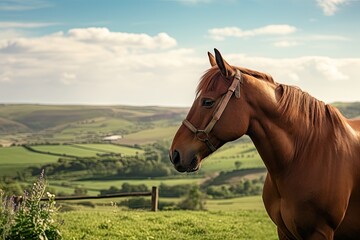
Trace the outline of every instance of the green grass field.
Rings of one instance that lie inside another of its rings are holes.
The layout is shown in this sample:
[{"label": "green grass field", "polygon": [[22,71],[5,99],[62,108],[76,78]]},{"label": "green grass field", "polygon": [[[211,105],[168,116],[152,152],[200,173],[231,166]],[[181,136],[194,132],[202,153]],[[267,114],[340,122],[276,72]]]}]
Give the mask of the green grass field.
[{"label": "green grass field", "polygon": [[108,152],[115,153],[119,153],[125,156],[134,156],[138,154],[143,154],[144,152],[143,150],[130,147],[123,146],[110,144],[77,144],[71,146],[80,148],[84,149],[87,149],[101,153],[110,153]]},{"label": "green grass field", "polygon": [[60,141],[72,141],[75,139],[85,139],[100,138],[99,136],[107,135],[110,133],[116,133],[121,135],[125,132],[131,132],[136,131],[137,127],[136,123],[124,119],[120,119],[105,117],[97,117],[99,118],[90,119],[69,124],[62,126],[58,126],[57,128],[53,129],[55,133],[52,136],[53,139]]},{"label": "green grass field", "polygon": [[[37,166],[45,164],[50,163],[56,162],[59,158],[59,156],[54,156],[50,154],[44,154],[32,152],[20,146],[14,147],[0,147],[0,176],[14,176],[17,172],[22,170],[30,166]],[[92,157],[97,155],[95,154],[114,153],[119,153],[125,156],[134,156],[138,154],[141,154],[145,151],[134,148],[109,144],[78,144],[76,145],[45,145],[31,146],[36,150],[45,152],[61,154],[65,154],[82,157]]]},{"label": "green grass field", "polygon": [[[97,207],[91,208],[80,206],[76,207],[79,211],[66,212],[59,215],[63,225],[61,225],[61,231],[65,239],[86,239],[90,240],[101,239],[164,239],[203,240],[214,239],[231,240],[244,239],[265,240],[277,239],[276,228],[268,216],[264,208],[262,201],[261,196],[254,196],[250,197],[246,197],[222,200],[207,200],[205,205],[208,211],[165,211],[151,212],[148,210],[123,210],[122,208],[116,207],[113,203],[123,199],[103,199],[91,200]],[[180,199],[160,198],[159,201],[180,201]]]},{"label": "green grass field", "polygon": [[60,154],[64,154],[82,157],[88,157],[97,156],[95,155],[99,152],[98,151],[86,149],[77,148],[70,145],[41,145],[37,146],[32,146],[32,148],[38,151],[53,153]]},{"label": "green grass field", "polygon": [[221,240],[247,240],[252,239],[259,240],[266,239],[268,240],[277,239],[276,228],[263,210],[238,210],[229,212],[217,211],[203,211],[199,212],[189,211],[163,211],[159,212],[139,211],[120,211],[115,209],[104,211],[95,210],[87,211],[79,211],[63,213],[60,216],[63,222],[61,229],[64,239],[75,240],[79,239],[94,240],[102,239],[111,240],[145,239],[174,240]]},{"label": "green grass field", "polygon": [[261,196],[250,196],[248,197],[243,197],[227,199],[215,200],[210,199],[206,201],[206,207],[208,210],[215,211],[227,211],[248,210],[260,210],[265,211],[264,205]]},{"label": "green grass field", "polygon": [[48,155],[40,154],[28,151],[22,147],[5,147],[0,149],[0,176],[8,176],[16,174],[16,172],[30,166],[38,166],[38,165],[57,161],[59,157]]},{"label": "green grass field", "polygon": [[169,126],[165,127],[158,127],[141,131],[123,136],[123,139],[118,140],[117,142],[123,144],[131,144],[129,145],[138,144],[145,144],[153,142],[160,140],[169,139],[174,136],[178,128],[178,126]]},{"label": "green grass field", "polygon": [[9,147],[7,148],[0,148],[0,163],[3,164],[38,164],[42,163],[51,162],[58,158],[57,157],[41,154],[31,152],[27,150],[22,147]]},{"label": "green grass field", "polygon": [[92,157],[98,154],[109,153],[120,153],[126,156],[134,156],[138,154],[142,154],[144,150],[141,150],[129,147],[112,145],[113,144],[79,144],[75,145],[46,145],[32,146],[32,148],[39,151],[60,154],[64,154],[76,156],[81,157]]},{"label": "green grass field", "polygon": [[103,133],[124,130],[129,130],[129,128],[134,128],[135,124],[129,121],[122,119],[107,118],[103,117],[104,118],[97,118],[85,121],[83,121],[73,124],[67,128],[64,129],[61,133],[61,134],[72,135],[81,133],[94,132],[105,132]]}]

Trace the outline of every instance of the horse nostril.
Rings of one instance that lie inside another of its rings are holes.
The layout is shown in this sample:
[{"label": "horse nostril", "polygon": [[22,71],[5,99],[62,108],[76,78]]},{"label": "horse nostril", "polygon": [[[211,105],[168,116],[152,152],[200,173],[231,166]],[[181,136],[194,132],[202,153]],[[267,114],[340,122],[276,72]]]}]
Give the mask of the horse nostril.
[{"label": "horse nostril", "polygon": [[178,151],[176,150],[173,151],[172,159],[172,163],[175,165],[179,164],[180,162],[180,155]]}]

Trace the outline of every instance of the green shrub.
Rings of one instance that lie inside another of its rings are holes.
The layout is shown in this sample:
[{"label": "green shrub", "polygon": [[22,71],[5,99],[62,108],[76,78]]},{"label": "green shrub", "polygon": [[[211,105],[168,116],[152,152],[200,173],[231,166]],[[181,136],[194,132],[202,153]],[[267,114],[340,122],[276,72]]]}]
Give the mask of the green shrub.
[{"label": "green shrub", "polygon": [[205,200],[205,196],[200,190],[199,186],[197,185],[193,185],[189,190],[185,198],[178,204],[178,208],[179,208],[183,210],[206,210],[205,205],[206,204]]},{"label": "green shrub", "polygon": [[227,185],[221,185],[219,186],[210,186],[206,189],[206,193],[208,197],[210,197],[214,199],[224,199],[234,197],[233,191],[232,193],[231,190],[229,190]]},{"label": "green shrub", "polygon": [[125,206],[129,208],[130,209],[149,209],[151,205],[151,201],[150,199],[146,199],[141,197],[133,197],[135,198],[130,198],[126,200],[124,200],[120,202],[119,203],[120,206]]},{"label": "green shrub", "polygon": [[25,194],[23,198],[6,198],[4,192],[1,193],[0,219],[0,233],[3,240],[26,240],[30,239],[35,240],[56,240],[63,239],[54,220],[54,216],[58,210],[55,206],[55,195],[48,192],[46,193],[49,200],[45,202],[41,202],[41,198],[45,195],[46,183],[42,173],[37,182],[34,183],[30,192]]},{"label": "green shrub", "polygon": [[159,187],[159,196],[162,197],[167,197],[176,198],[181,197],[187,194],[192,185],[188,184],[181,184],[172,186],[161,183]]},{"label": "green shrub", "polygon": [[[130,209],[150,209],[151,207],[151,200],[149,199],[144,198],[140,197],[134,197],[119,202],[117,205],[129,208]],[[167,202],[159,201],[158,205],[158,209],[161,210],[171,210],[178,209],[175,202]]]}]

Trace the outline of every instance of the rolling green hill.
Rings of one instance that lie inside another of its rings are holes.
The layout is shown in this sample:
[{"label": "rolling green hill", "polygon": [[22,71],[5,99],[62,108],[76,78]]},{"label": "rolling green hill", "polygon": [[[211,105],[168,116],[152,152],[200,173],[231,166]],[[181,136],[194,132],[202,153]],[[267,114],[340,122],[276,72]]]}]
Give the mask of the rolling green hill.
[{"label": "rolling green hill", "polygon": [[31,132],[31,129],[26,126],[25,125],[15,121],[9,119],[3,118],[0,117],[0,132],[4,134],[23,133],[27,132]]},{"label": "rolling green hill", "polygon": [[[188,109],[186,108],[176,108],[156,107],[152,106],[146,107],[118,106],[89,106],[67,105],[45,105],[23,104],[2,104],[0,107],[0,144],[5,143],[15,143],[68,142],[96,142],[101,140],[105,136],[114,135],[129,136],[130,144],[139,144],[146,143],[158,140],[162,138],[167,138],[171,137],[185,115]],[[159,132],[159,136],[151,134],[154,132]],[[138,133],[144,130],[146,130],[143,135]],[[126,144],[126,140],[121,140],[121,143]],[[145,136],[145,138],[139,138],[138,135]]]}]

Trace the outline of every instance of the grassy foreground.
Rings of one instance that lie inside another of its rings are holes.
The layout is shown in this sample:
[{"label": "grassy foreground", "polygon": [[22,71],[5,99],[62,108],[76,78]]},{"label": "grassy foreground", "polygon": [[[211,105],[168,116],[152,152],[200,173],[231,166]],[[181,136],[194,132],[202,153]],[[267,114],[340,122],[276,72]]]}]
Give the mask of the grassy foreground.
[{"label": "grassy foreground", "polygon": [[276,228],[264,211],[256,210],[239,210],[231,212],[215,211],[162,211],[158,212],[138,211],[119,211],[121,210],[109,211],[94,210],[90,211],[79,211],[63,213],[60,216],[64,223],[61,228],[64,239],[75,240],[79,239],[92,240],[104,239],[108,240],[149,239],[177,240],[218,239],[224,240],[259,239],[277,239]]}]

